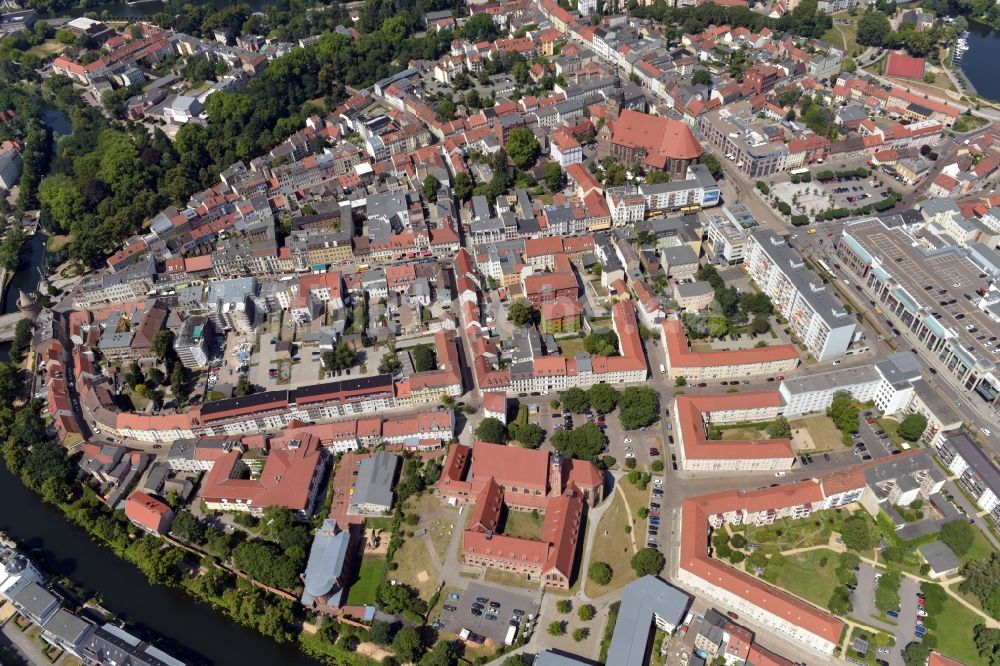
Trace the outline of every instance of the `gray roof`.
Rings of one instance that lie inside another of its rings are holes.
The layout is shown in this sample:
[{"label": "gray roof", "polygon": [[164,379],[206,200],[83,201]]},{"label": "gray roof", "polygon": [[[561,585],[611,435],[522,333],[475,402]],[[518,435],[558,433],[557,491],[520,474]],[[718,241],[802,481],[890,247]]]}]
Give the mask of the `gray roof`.
[{"label": "gray roof", "polygon": [[961,424],[962,416],[958,415],[948,402],[944,400],[940,392],[931,387],[925,380],[921,379],[913,382],[914,391],[919,398],[924,404],[935,416],[942,426]]},{"label": "gray roof", "polygon": [[820,276],[808,268],[799,254],[786,243],[784,239],[769,229],[759,229],[751,232],[751,237],[755,239],[771,260],[788,279],[821,319],[832,329],[848,326],[855,327],[854,317],[850,316],[838,298],[833,294],[833,290],[824,284]]},{"label": "gray roof", "polygon": [[653,629],[654,616],[659,617],[667,623],[676,626],[680,625],[691,600],[690,596],[656,577],[647,575],[629,584],[625,587],[608,655],[607,663],[617,666],[645,666],[650,633]]},{"label": "gray roof", "polygon": [[940,541],[936,541],[932,543],[923,545],[918,548],[923,557],[928,563],[934,571],[938,573],[951,571],[957,569],[960,565],[960,560],[947,545]]},{"label": "gray roof", "polygon": [[974,442],[966,431],[963,429],[945,436],[947,443],[956,450],[965,462],[982,480],[994,493],[1000,494],[1000,472],[978,445]]},{"label": "gray roof", "polygon": [[689,265],[698,263],[698,256],[689,245],[684,244],[676,246],[665,248],[661,251],[665,262],[669,266]]},{"label": "gray roof", "polygon": [[682,282],[675,285],[675,290],[680,298],[688,298],[706,295],[715,291],[707,281],[696,281],[691,283]]},{"label": "gray roof", "polygon": [[384,452],[379,452],[373,457],[367,458],[360,463],[354,491],[351,500],[351,504],[370,504],[391,507],[393,497],[392,486],[399,460],[398,456]]},{"label": "gray roof", "polygon": [[533,663],[533,666],[575,666],[592,664],[592,662],[585,660],[574,655],[562,654],[549,650],[545,650],[538,653]]},{"label": "gray roof", "polygon": [[926,471],[935,479],[941,479],[941,473],[932,460],[930,452],[926,450],[921,450],[912,456],[887,458],[885,462],[866,468],[863,473],[868,484],[873,485],[891,480],[895,481],[905,488],[910,485],[908,479],[912,480],[912,476],[915,472]]},{"label": "gray roof", "polygon": [[[338,530],[336,520],[327,518],[316,534],[312,544],[305,572],[304,588],[300,602],[308,607],[316,598],[329,594],[341,577],[346,560],[350,541],[349,533]],[[338,605],[343,588],[341,586],[330,600],[330,605]]]},{"label": "gray roof", "polygon": [[53,605],[58,606],[59,602],[58,598],[38,583],[33,581],[19,590],[13,597],[13,601],[26,612],[37,619],[44,619],[53,610]]},{"label": "gray roof", "polygon": [[177,659],[111,623],[107,623],[92,633],[81,651],[84,656],[100,663],[112,663],[130,666],[185,666],[185,663]]},{"label": "gray roof", "polygon": [[60,639],[71,646],[80,642],[93,627],[90,623],[67,610],[60,608],[44,625],[45,632]]},{"label": "gray roof", "polygon": [[873,365],[865,365],[834,370],[829,372],[788,378],[782,380],[781,386],[787,390],[791,395],[796,395],[829,390],[836,390],[870,382],[879,382],[879,376]]}]

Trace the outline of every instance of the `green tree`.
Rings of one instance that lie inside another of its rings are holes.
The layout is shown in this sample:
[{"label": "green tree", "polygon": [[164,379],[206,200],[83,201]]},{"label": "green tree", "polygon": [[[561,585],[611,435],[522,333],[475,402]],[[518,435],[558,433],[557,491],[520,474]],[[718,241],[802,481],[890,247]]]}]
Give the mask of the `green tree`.
[{"label": "green tree", "polygon": [[386,613],[399,614],[406,610],[421,613],[425,610],[425,604],[417,595],[416,590],[409,586],[399,583],[392,585],[389,581],[384,581],[376,588],[376,605]]},{"label": "green tree", "polygon": [[488,417],[479,422],[475,432],[476,439],[489,443],[500,444],[506,443],[508,439],[508,434],[507,427],[499,419],[492,417]]},{"label": "green tree", "polygon": [[975,536],[973,527],[964,519],[957,519],[944,524],[941,529],[940,535],[940,539],[953,551],[955,555],[961,558],[968,554],[973,544]]},{"label": "green tree", "polygon": [[323,352],[321,357],[325,370],[331,371],[336,370],[345,370],[354,366],[358,360],[358,355],[352,347],[345,340],[341,339],[337,344],[334,350],[330,350]]},{"label": "green tree", "polygon": [[579,627],[574,629],[572,633],[572,637],[575,642],[580,642],[586,639],[589,635],[589,629],[585,627]]},{"label": "green tree", "polygon": [[645,386],[630,386],[623,391],[618,402],[619,420],[624,429],[629,430],[649,426],[659,417],[659,394],[654,390]]},{"label": "green tree", "polygon": [[843,524],[841,536],[846,547],[855,551],[863,551],[872,548],[874,544],[874,532],[872,523],[865,517],[858,514],[854,514],[845,520]]},{"label": "green tree", "polygon": [[687,385],[686,377],[682,376],[677,376],[674,383],[675,387],[683,387]]},{"label": "green tree", "polygon": [[844,433],[851,432],[857,429],[859,422],[860,411],[856,402],[849,392],[845,391],[837,391],[832,398],[831,404],[827,411],[828,416],[833,420],[835,426]]},{"label": "green tree", "polygon": [[572,610],[572,602],[567,599],[562,599],[557,601],[556,606],[557,611],[564,614],[569,614]]},{"label": "green tree", "polygon": [[596,610],[593,605],[589,604],[585,604],[580,606],[578,610],[578,616],[581,621],[587,622],[593,619],[596,615]]},{"label": "green tree", "polygon": [[898,569],[890,567],[881,577],[876,587],[874,601],[875,607],[884,612],[890,610],[898,609],[900,600],[899,595],[899,588],[901,581],[901,575]]},{"label": "green tree", "polygon": [[563,172],[558,162],[549,162],[543,167],[542,174],[542,178],[550,192],[557,192],[562,189],[564,178]]},{"label": "green tree", "polygon": [[846,616],[852,611],[853,607],[851,600],[851,592],[846,586],[839,586],[834,589],[830,599],[827,604],[828,609],[835,615],[842,616]]},{"label": "green tree", "polygon": [[925,666],[927,662],[930,651],[930,647],[924,642],[918,641],[912,641],[904,647],[902,654],[905,666]]},{"label": "green tree", "polygon": [[193,514],[186,510],[181,510],[176,515],[170,527],[170,533],[181,540],[197,545],[203,543],[205,536],[205,526]]},{"label": "green tree", "polygon": [[755,314],[751,321],[751,329],[754,333],[761,334],[767,333],[770,328],[770,324],[768,316],[765,314]]},{"label": "green tree", "polygon": [[565,635],[566,631],[566,622],[557,620],[550,623],[547,630],[550,636],[561,636]]},{"label": "green tree", "polygon": [[534,311],[531,302],[526,299],[520,298],[513,301],[508,307],[508,320],[519,326],[523,326],[534,321]]},{"label": "green tree", "polygon": [[792,433],[790,424],[784,416],[779,416],[767,426],[766,430],[769,437],[773,439],[786,439],[790,438]]},{"label": "green tree", "polygon": [[545,436],[545,432],[538,424],[530,423],[522,425],[511,424],[511,436],[524,446],[530,448],[537,448],[544,440]]},{"label": "green tree", "polygon": [[880,47],[884,45],[887,37],[892,29],[889,19],[882,13],[876,10],[870,10],[864,13],[858,22],[856,40],[860,44],[866,46],[873,46]]},{"label": "green tree", "polygon": [[552,438],[552,445],[560,454],[566,457],[591,461],[596,461],[597,457],[607,441],[603,432],[593,423],[588,423],[569,431],[563,430],[557,431]]},{"label": "green tree", "polygon": [[254,393],[254,387],[251,383],[246,375],[241,375],[236,385],[233,390],[233,396],[240,397]]},{"label": "green tree", "polygon": [[994,629],[988,628],[983,624],[977,624],[973,630],[973,636],[974,642],[980,657],[984,660],[984,663],[994,666],[1000,665],[1000,629]]},{"label": "green tree", "polygon": [[638,576],[653,575],[658,575],[663,568],[665,561],[663,554],[658,549],[649,548],[645,548],[638,551],[633,557],[631,561],[632,567]]},{"label": "green tree", "polygon": [[505,147],[510,158],[518,168],[524,169],[531,165],[539,154],[540,148],[539,142],[532,131],[523,127],[519,127],[510,131],[508,135],[507,142]]},{"label": "green tree", "polygon": [[613,356],[618,355],[618,339],[616,334],[608,330],[603,331],[596,331],[587,336],[584,340],[584,347],[588,354],[603,356]]},{"label": "green tree", "polygon": [[426,650],[421,636],[417,629],[410,626],[406,626],[399,630],[394,637],[392,644],[393,651],[398,659],[404,663],[417,663]]},{"label": "green tree", "polygon": [[611,582],[613,575],[613,570],[606,562],[597,561],[590,564],[588,573],[591,580],[600,585],[607,585]]},{"label": "green tree", "polygon": [[437,369],[437,361],[434,349],[430,344],[421,344],[414,347],[410,350],[414,366],[417,372],[425,372]]},{"label": "green tree", "polygon": [[565,410],[577,414],[581,414],[590,409],[590,400],[588,392],[577,387],[573,387],[564,392],[559,396]]},{"label": "green tree", "polygon": [[456,198],[460,201],[468,199],[472,194],[474,187],[471,177],[465,172],[459,172],[454,179],[453,192]]},{"label": "green tree", "polygon": [[897,432],[904,439],[911,442],[915,442],[920,438],[927,426],[927,419],[924,415],[917,413],[912,413],[904,417],[899,424]]},{"label": "green tree", "polygon": [[526,658],[519,654],[515,654],[517,655],[512,655],[506,658],[501,666],[529,666]]},{"label": "green tree", "polygon": [[423,197],[430,202],[433,203],[437,202],[438,191],[441,186],[440,181],[432,173],[424,179],[421,191]]},{"label": "green tree", "polygon": [[436,110],[437,118],[442,122],[449,122],[454,119],[456,112],[456,106],[450,98],[443,98],[437,104],[435,110]]},{"label": "green tree", "polygon": [[699,68],[694,71],[691,81],[693,85],[699,85],[712,86],[712,77],[709,71]]},{"label": "green tree", "polygon": [[699,158],[699,162],[708,168],[714,179],[720,179],[723,175],[723,169],[717,158],[712,154],[705,153]]},{"label": "green tree", "polygon": [[591,407],[600,414],[607,414],[614,410],[620,398],[620,393],[610,385],[605,383],[597,383],[590,387],[587,392],[589,397]]}]

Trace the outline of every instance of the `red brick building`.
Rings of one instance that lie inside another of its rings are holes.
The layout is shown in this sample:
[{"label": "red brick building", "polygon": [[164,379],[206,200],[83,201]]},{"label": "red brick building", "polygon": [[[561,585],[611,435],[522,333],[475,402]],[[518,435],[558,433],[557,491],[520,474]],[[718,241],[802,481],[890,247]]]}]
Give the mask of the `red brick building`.
[{"label": "red brick building", "polygon": [[695,164],[704,151],[688,126],[680,121],[625,109],[616,120],[607,122],[598,134],[598,158],[610,157],[627,165],[640,164],[647,169],[661,170],[683,178],[689,165]]},{"label": "red brick building", "polygon": [[[541,581],[547,586],[568,589],[573,576],[579,540],[582,536],[584,506],[594,506],[603,499],[603,474],[593,463],[563,458],[560,454],[480,442],[471,447],[456,444],[449,450],[438,486],[445,498],[475,504],[469,528],[463,535],[462,553],[466,564],[516,572]],[[545,514],[539,539],[529,539],[502,534],[507,511],[535,511]]]}]

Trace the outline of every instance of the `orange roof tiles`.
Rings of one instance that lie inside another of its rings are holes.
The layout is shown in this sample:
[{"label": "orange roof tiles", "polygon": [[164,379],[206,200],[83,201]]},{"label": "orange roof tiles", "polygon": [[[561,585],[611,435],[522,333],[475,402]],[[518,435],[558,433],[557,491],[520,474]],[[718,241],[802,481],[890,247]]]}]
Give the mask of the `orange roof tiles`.
[{"label": "orange roof tiles", "polygon": [[777,458],[794,459],[794,451],[788,439],[740,440],[707,440],[703,415],[718,411],[728,411],[781,406],[781,398],[777,391],[740,393],[705,395],[677,395],[675,399],[675,413],[680,426],[680,436],[685,458],[692,459],[760,459]]}]

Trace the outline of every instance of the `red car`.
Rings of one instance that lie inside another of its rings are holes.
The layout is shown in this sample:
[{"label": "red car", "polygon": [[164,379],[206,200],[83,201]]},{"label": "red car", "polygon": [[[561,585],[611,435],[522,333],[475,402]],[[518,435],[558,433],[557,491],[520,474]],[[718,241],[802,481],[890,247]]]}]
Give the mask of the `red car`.
[{"label": "red car", "polygon": [[777,381],[781,381],[784,380],[784,376],[779,376],[781,375],[775,377],[776,382]]},{"label": "red car", "polygon": [[651,447],[649,450],[649,455],[652,456],[659,456],[660,454],[659,450],[657,448]]},{"label": "red car", "polygon": [[920,599],[917,600],[918,606],[924,606],[925,604],[925,599],[920,598]]},{"label": "red car", "polygon": [[868,424],[874,424],[876,423],[876,419],[872,418],[867,419],[867,421]]}]

